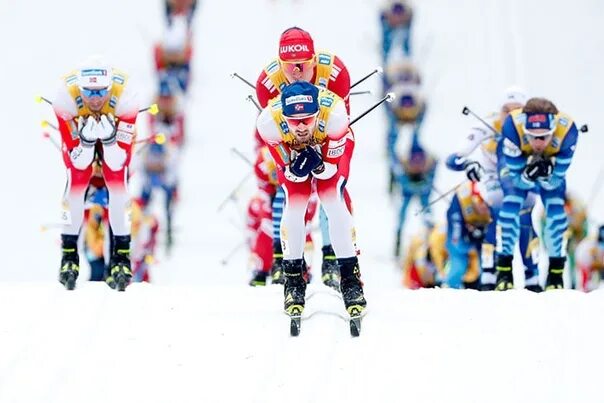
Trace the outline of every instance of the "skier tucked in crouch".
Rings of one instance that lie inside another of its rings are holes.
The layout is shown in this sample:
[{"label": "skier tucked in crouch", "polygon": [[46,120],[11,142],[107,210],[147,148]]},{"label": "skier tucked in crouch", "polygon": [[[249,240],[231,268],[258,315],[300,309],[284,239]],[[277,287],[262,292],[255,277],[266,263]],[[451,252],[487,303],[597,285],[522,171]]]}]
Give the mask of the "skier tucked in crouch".
[{"label": "skier tucked in crouch", "polygon": [[131,277],[130,248],[130,226],[126,214],[130,199],[127,190],[127,176],[135,134],[135,125],[139,107],[126,74],[109,66],[97,58],[92,58],[79,69],[66,75],[54,99],[53,105],[62,139],[62,152],[68,179],[63,200],[62,258],[59,280],[69,289],[73,289],[79,272],[78,237],[84,216],[84,206],[85,192],[92,177],[95,154],[100,156],[102,163],[102,172],[109,194],[108,212],[113,238],[113,249],[110,258],[108,285],[117,285],[118,290],[124,290]]},{"label": "skier tucked in crouch", "polygon": [[333,92],[319,88],[307,82],[300,81],[284,87],[281,96],[272,99],[258,117],[257,126],[259,133],[268,146],[278,167],[278,180],[284,189],[286,198],[281,225],[281,242],[283,250],[285,309],[288,313],[304,308],[306,284],[303,278],[303,251],[305,239],[305,229],[304,218],[312,187],[312,182],[316,181],[318,195],[329,219],[329,227],[331,239],[341,274],[341,291],[345,305],[349,313],[361,311],[366,306],[356,252],[353,219],[343,197],[343,192],[349,173],[351,153],[354,140],[349,130],[349,120],[344,101]]}]

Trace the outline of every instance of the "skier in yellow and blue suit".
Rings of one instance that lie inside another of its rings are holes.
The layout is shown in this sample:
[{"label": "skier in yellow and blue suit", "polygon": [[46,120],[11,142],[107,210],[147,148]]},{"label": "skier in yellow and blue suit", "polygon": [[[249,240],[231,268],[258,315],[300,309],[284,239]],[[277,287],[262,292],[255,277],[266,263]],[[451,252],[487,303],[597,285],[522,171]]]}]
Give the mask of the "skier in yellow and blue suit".
[{"label": "skier in yellow and blue suit", "polygon": [[[469,281],[463,278],[471,265],[473,256],[481,256],[482,246],[489,225],[492,220],[491,209],[480,194],[477,183],[469,181],[459,186],[447,212],[447,232],[446,249],[449,255],[449,261],[445,270],[445,278],[442,285],[452,288],[462,288],[462,284],[467,288],[478,288],[478,273]],[[475,264],[476,268],[481,265]]]},{"label": "skier in yellow and blue suit", "polygon": [[549,255],[549,269],[545,290],[563,288],[563,273],[566,257],[565,235],[568,223],[564,208],[564,202],[566,186],[566,172],[571,163],[577,141],[578,131],[572,118],[558,110],[552,102],[543,98],[531,98],[522,109],[512,111],[505,121],[502,132],[503,138],[502,149],[503,163],[500,170],[500,175],[504,192],[503,204],[499,214],[497,229],[497,290],[505,290],[513,288],[512,264],[514,248],[519,236],[519,214],[523,203],[530,191],[538,192],[545,208],[545,228],[544,233],[546,248]]}]

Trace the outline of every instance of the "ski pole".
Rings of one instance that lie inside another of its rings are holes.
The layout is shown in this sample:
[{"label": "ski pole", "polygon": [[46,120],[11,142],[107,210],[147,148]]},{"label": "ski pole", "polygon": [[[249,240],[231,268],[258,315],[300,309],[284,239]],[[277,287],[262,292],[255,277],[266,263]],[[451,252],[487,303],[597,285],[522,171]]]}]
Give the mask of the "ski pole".
[{"label": "ski pole", "polygon": [[48,139],[59,152],[61,152],[61,147],[59,143],[47,132],[44,132],[43,135],[44,138]]},{"label": "ski pole", "polygon": [[363,90],[365,91],[356,91],[350,92],[350,96],[360,95],[367,94],[371,94],[371,91],[367,90]]},{"label": "ski pole", "polygon": [[452,188],[447,191],[437,198],[428,203],[427,205],[420,210],[418,210],[415,214],[416,216],[425,212],[430,207],[434,204],[443,199],[451,193],[455,191],[460,186],[464,184],[467,180],[465,178],[464,180]]},{"label": "ski pole", "polygon": [[380,105],[385,102],[392,102],[395,98],[395,94],[393,93],[387,93],[386,95],[375,104],[369,108],[350,122],[348,126],[351,126],[356,122],[362,118]]},{"label": "ski pole", "polygon": [[232,79],[233,78],[237,78],[241,80],[243,82],[249,86],[254,89],[257,87],[250,82],[238,74],[238,73],[235,72],[231,74]]},{"label": "ski pole", "polygon": [[254,165],[254,164],[251,160],[235,147],[232,147],[231,149],[231,153],[232,152],[238,156],[243,160],[249,165],[253,167]]},{"label": "ski pole", "polygon": [[147,147],[151,144],[154,143],[161,145],[165,143],[166,141],[166,136],[162,133],[158,133],[155,135],[153,135],[143,139],[135,141],[134,144],[139,144],[144,143],[135,153],[135,155],[140,155],[141,152]]},{"label": "ski pole", "polygon": [[236,194],[245,183],[252,175],[254,171],[249,171],[245,176],[220,204],[217,209],[217,212],[220,212],[230,200],[234,200]]},{"label": "ski pole", "polygon": [[262,109],[258,103],[251,94],[246,97],[246,101],[247,100],[251,102],[255,105],[259,112],[263,111],[262,110]]},{"label": "ski pole", "polygon": [[221,263],[223,266],[227,265],[230,259],[245,245],[245,241],[241,241],[222,259],[221,258]]},{"label": "ski pole", "polygon": [[495,136],[501,136],[501,132],[500,134],[495,128],[466,106],[464,106],[462,110],[462,114],[468,116],[466,115],[471,115],[474,117],[487,127],[493,132]]},{"label": "ski pole", "polygon": [[363,82],[375,74],[381,74],[383,71],[382,67],[378,66],[371,72],[350,86],[350,89],[354,88],[354,87]]},{"label": "ski pole", "polygon": [[434,192],[438,195],[442,197],[443,195],[443,193],[437,188],[433,185],[431,186],[433,187],[431,187]]}]

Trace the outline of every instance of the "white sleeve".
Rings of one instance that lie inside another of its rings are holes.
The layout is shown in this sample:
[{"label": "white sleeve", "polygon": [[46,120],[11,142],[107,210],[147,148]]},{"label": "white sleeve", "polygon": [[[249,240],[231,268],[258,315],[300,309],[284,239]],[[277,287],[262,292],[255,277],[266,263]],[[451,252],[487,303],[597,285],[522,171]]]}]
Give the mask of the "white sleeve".
[{"label": "white sleeve", "polygon": [[329,115],[328,121],[325,130],[327,135],[330,140],[338,140],[345,136],[348,131],[349,125],[349,118],[344,101],[337,103],[331,111]]},{"label": "white sleeve", "polygon": [[270,111],[269,107],[263,109],[257,119],[256,126],[259,133],[262,139],[268,144],[274,146],[282,141],[280,131],[278,127],[273,118],[271,110]]},{"label": "white sleeve", "polygon": [[124,88],[115,109],[115,113],[116,117],[129,117],[136,116],[140,108],[140,103],[137,89],[132,83],[130,79]]},{"label": "white sleeve", "polygon": [[462,157],[466,157],[472,153],[483,142],[493,134],[485,128],[479,127],[473,127],[470,132],[465,138],[462,145],[461,149],[454,154]]},{"label": "white sleeve", "polygon": [[58,116],[65,120],[70,120],[77,116],[77,106],[75,102],[69,93],[67,87],[64,82],[61,82],[52,100],[53,104],[52,105],[55,112]]}]

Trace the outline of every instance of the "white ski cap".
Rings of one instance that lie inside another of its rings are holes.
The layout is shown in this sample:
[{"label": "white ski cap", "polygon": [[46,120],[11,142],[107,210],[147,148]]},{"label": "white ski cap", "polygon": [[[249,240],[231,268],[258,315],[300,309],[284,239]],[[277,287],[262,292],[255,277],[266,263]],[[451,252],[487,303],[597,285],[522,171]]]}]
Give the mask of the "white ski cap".
[{"label": "white ski cap", "polygon": [[78,86],[81,88],[102,88],[111,87],[112,79],[112,70],[101,56],[96,55],[90,57],[80,64],[78,74]]},{"label": "white ski cap", "polygon": [[525,105],[528,98],[526,91],[522,88],[518,86],[514,85],[507,88],[504,93],[504,98],[501,104],[504,105],[512,103],[517,103],[523,105]]}]

